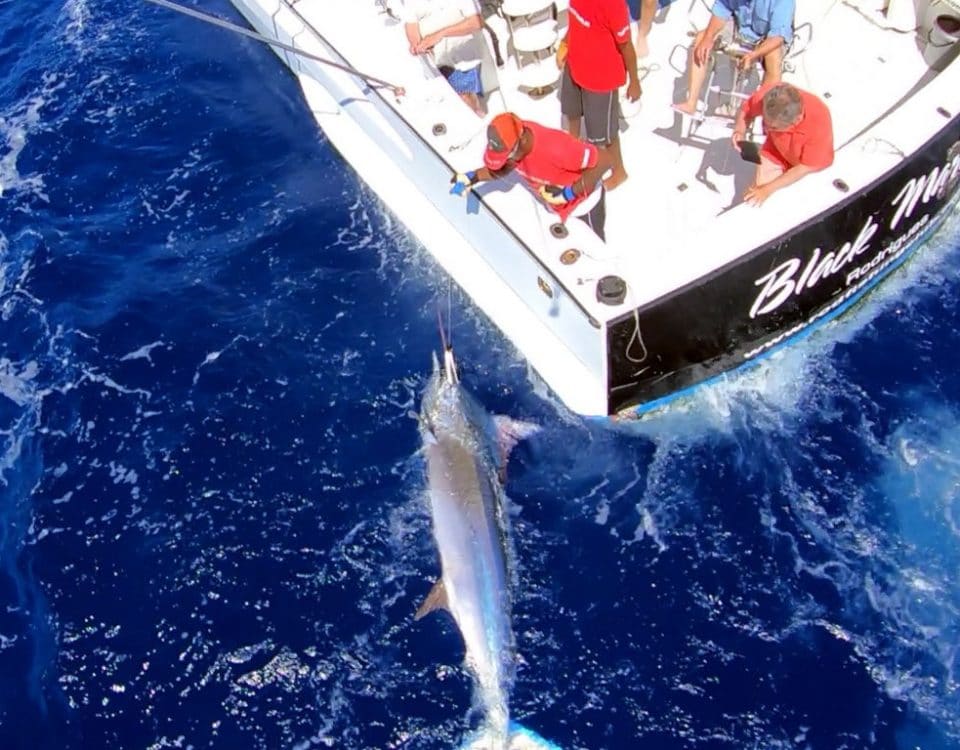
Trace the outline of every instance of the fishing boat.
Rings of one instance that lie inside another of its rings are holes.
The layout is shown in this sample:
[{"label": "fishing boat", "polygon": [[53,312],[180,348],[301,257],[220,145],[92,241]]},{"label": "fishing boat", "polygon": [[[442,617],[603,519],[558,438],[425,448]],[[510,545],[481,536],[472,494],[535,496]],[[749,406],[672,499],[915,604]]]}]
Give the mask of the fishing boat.
[{"label": "fishing boat", "polygon": [[561,127],[554,49],[565,33],[568,14],[565,0],[505,0],[484,4],[486,58],[483,62],[486,114],[480,117],[456,94],[428,56],[412,55],[393,0],[230,0],[258,33],[277,43],[273,48],[299,81],[309,110],[330,142],[573,412],[599,416],[642,413],[726,373],[750,365],[842,313],[907,259],[956,205],[960,178],[960,0],[797,0],[793,39],[785,55],[783,78],[827,102],[832,115],[836,156],[833,165],[775,193],[759,208],[740,200],[755,170],[731,148],[732,116],[753,73],[736,74],[734,61],[716,53],[698,116],[684,118],[670,107],[685,94],[687,56],[695,30],[706,27],[711,7],[703,0],[677,0],[659,9],[649,40],[650,53],[639,62],[643,93],[636,106],[624,101],[620,140],[629,179],[607,195],[606,242],[579,220],[562,223],[516,179],[484,183],[466,200],[449,193],[451,175],[481,166],[488,121],[503,110],[552,127]]}]

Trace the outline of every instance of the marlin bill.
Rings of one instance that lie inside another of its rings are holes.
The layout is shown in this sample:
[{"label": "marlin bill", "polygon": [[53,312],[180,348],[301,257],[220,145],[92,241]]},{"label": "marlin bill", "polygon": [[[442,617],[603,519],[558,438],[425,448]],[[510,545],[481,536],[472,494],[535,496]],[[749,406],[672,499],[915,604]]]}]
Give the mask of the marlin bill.
[{"label": "marlin bill", "polygon": [[508,697],[514,674],[515,654],[510,618],[512,573],[510,567],[509,519],[501,480],[509,452],[517,442],[538,429],[533,425],[515,422],[505,417],[491,417],[475,398],[461,385],[452,351],[447,348],[442,368],[434,357],[434,370],[422,398],[419,420],[427,464],[428,490],[433,529],[441,564],[441,576],[415,615],[417,619],[436,609],[447,609],[455,621],[465,643],[465,661],[476,682],[475,702],[484,715],[481,727],[463,745],[473,750],[559,749],[509,718]]}]

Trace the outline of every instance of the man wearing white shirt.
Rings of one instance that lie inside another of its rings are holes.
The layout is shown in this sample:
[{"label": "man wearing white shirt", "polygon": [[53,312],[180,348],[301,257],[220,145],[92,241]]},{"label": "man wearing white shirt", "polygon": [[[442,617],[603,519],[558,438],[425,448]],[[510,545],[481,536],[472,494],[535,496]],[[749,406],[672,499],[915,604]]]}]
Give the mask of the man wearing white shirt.
[{"label": "man wearing white shirt", "polygon": [[438,68],[454,89],[476,114],[483,115],[480,69],[483,41],[481,11],[477,0],[404,0],[404,24],[412,55],[431,54]]}]

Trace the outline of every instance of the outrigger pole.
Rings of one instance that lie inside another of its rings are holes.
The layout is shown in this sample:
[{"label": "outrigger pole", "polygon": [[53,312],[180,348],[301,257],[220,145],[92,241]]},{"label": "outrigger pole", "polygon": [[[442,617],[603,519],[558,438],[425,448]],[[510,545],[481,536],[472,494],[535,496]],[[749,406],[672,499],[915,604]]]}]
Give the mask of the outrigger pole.
[{"label": "outrigger pole", "polygon": [[196,19],[287,51],[322,64],[341,70],[357,77],[376,88],[386,88],[391,90],[399,98],[405,94],[403,87],[395,85],[381,79],[363,73],[355,68],[316,56],[296,47],[262,35],[214,16],[165,0],[146,0],[146,1]]}]

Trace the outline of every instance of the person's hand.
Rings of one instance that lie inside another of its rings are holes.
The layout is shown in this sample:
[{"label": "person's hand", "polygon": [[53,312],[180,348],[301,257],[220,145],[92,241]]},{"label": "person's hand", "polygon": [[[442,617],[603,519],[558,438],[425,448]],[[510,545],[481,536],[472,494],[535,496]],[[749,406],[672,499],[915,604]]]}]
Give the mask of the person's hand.
[{"label": "person's hand", "polygon": [[696,65],[701,66],[705,65],[711,53],[714,40],[708,39],[706,33],[699,43],[694,48],[693,55]]},{"label": "person's hand", "polygon": [[739,153],[741,152],[741,148],[740,144],[745,138],[746,134],[744,129],[734,129],[732,136],[732,143],[735,150]]},{"label": "person's hand", "polygon": [[775,190],[769,184],[762,186],[758,186],[755,184],[749,187],[745,192],[743,198],[748,205],[759,206],[763,204]]},{"label": "person's hand", "polygon": [[556,53],[555,58],[558,69],[562,69],[566,61],[568,50],[567,40],[564,37],[559,43]]},{"label": "person's hand", "polygon": [[454,195],[460,196],[464,195],[471,190],[473,186],[477,184],[478,180],[476,171],[470,171],[463,173],[456,173],[451,177],[450,184],[451,184],[450,193]]},{"label": "person's hand", "polygon": [[555,185],[544,185],[539,188],[538,193],[541,199],[548,204],[554,206],[560,206],[570,202],[575,198],[575,193],[571,187],[563,187]]},{"label": "person's hand", "polygon": [[409,45],[409,51],[411,55],[418,55],[417,47],[420,43],[422,39],[419,30],[415,24],[411,24],[407,26],[407,37]]},{"label": "person's hand", "polygon": [[626,90],[626,97],[629,102],[634,102],[638,100],[642,93],[640,83],[638,78],[634,77],[629,83]]},{"label": "person's hand", "polygon": [[745,54],[739,58],[737,65],[741,71],[749,70],[756,60],[757,56],[751,52]]},{"label": "person's hand", "polygon": [[422,37],[416,48],[417,54],[423,54],[430,51],[438,43],[442,37],[438,33],[433,33]]}]

